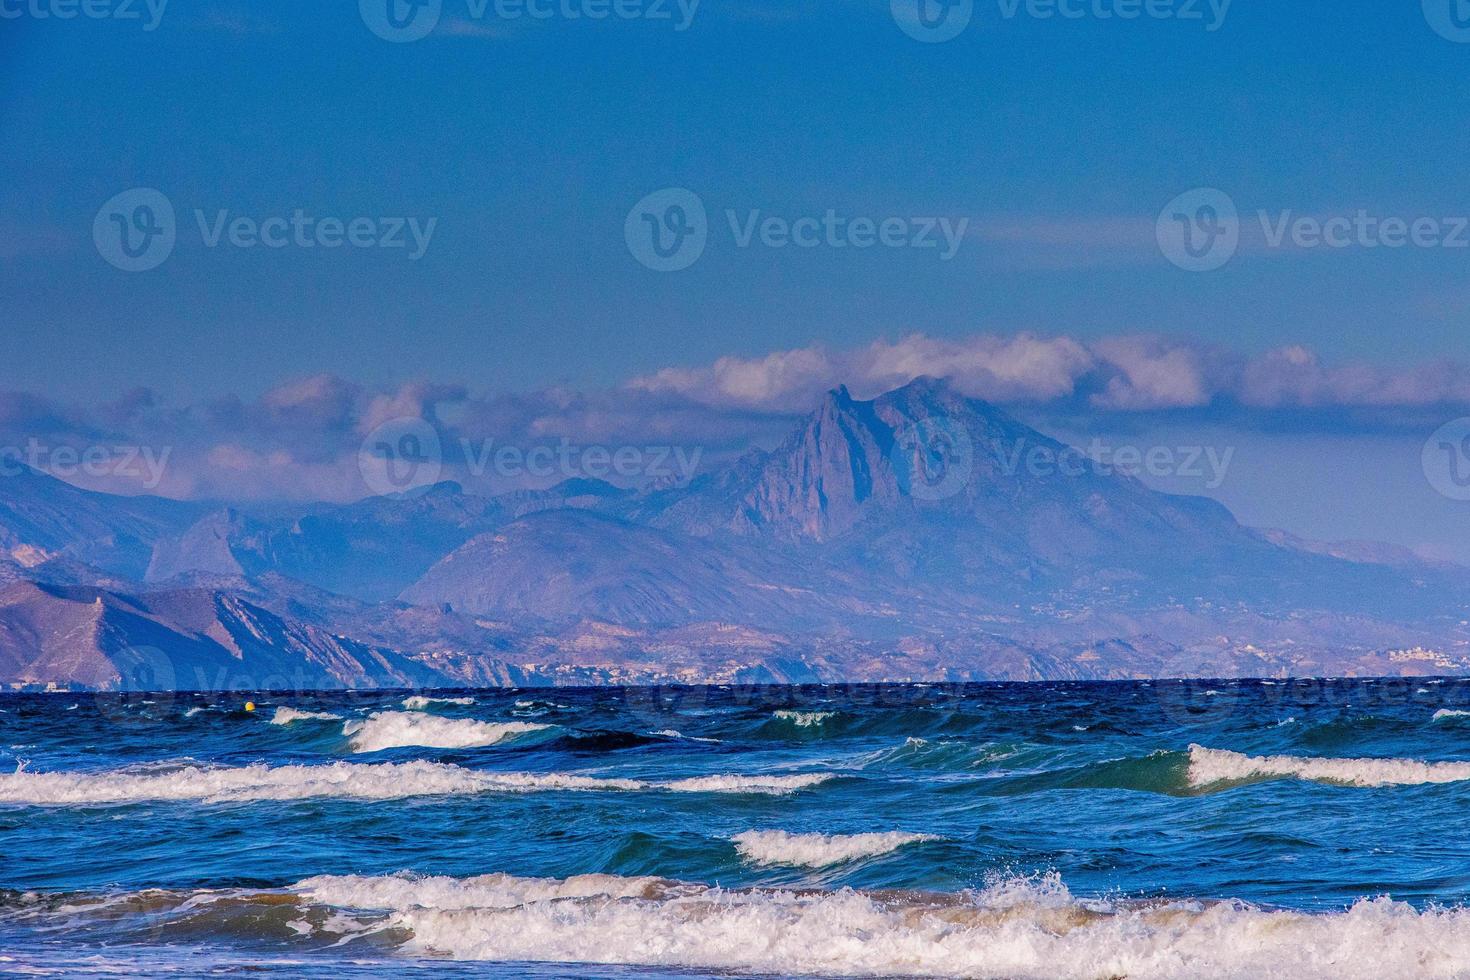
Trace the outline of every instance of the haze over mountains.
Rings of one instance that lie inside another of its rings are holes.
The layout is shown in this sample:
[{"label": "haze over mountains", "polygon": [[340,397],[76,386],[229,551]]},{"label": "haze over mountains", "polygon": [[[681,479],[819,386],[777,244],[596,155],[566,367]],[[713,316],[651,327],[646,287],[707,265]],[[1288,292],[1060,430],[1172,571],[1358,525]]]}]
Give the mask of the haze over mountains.
[{"label": "haze over mountains", "polygon": [[485,499],[444,483],[407,496],[295,508],[232,507],[88,493],[32,470],[0,481],[0,683],[120,687],[312,687],[700,681],[983,679],[1456,672],[1470,666],[1470,571],[1382,549],[1330,547],[1242,527],[1223,506],[1204,498],[1166,495],[1102,468],[987,403],[962,397],[943,383],[924,379],[865,402],[838,388],[780,445],[699,475],[686,485],[632,491],[581,478],[545,491]]}]

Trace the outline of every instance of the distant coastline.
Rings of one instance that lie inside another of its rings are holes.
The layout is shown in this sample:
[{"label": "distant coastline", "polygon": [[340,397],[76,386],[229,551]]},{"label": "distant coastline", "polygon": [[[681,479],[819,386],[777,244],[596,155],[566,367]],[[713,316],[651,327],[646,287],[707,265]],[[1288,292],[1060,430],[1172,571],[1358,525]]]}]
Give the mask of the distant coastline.
[{"label": "distant coastline", "polygon": [[1246,527],[1215,500],[1158,492],[935,378],[920,378],[868,401],[837,387],[778,444],[671,483],[628,488],[589,478],[486,498],[440,481],[343,505],[248,507],[90,493],[30,469],[0,482],[0,681],[110,688],[356,688],[1107,679],[1254,676],[1372,676],[1470,673],[1470,568],[1422,559],[1404,549],[1360,543],[1333,545]]}]

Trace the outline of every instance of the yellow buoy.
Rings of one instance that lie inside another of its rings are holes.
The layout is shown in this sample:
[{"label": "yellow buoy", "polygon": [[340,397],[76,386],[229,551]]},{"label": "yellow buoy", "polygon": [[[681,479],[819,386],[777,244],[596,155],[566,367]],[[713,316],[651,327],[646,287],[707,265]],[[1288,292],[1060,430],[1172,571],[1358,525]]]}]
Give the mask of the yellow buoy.
[{"label": "yellow buoy", "polygon": [[252,701],[247,701],[244,706],[244,710],[247,712],[251,712],[255,711],[256,707],[255,703]]}]

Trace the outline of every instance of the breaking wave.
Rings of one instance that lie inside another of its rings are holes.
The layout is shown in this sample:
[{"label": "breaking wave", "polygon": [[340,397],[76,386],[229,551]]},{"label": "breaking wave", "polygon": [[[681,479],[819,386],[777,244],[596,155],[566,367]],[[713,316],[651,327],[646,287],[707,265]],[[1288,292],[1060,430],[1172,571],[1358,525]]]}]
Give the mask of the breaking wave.
[{"label": "breaking wave", "polygon": [[304,711],[285,706],[278,706],[271,720],[271,724],[278,725],[286,725],[297,721],[308,720],[340,720],[341,716],[333,713]]},{"label": "breaking wave", "polygon": [[821,725],[827,720],[835,716],[835,712],[829,711],[811,711],[807,712],[783,709],[774,712],[773,717],[784,721],[788,721],[798,727],[807,728]]},{"label": "breaking wave", "polygon": [[1196,787],[1225,783],[1239,783],[1275,778],[1293,778],[1344,786],[1373,787],[1446,783],[1470,780],[1470,761],[1427,762],[1403,759],[1298,757],[1285,755],[1255,756],[1191,745],[1189,751],[1188,779]]},{"label": "breaking wave", "polygon": [[492,773],[424,760],[400,763],[307,765],[224,767],[185,766],[166,772],[32,772],[22,769],[0,777],[0,802],[40,805],[111,804],[157,801],[194,801],[214,803],[335,797],[353,799],[387,799],[431,795],[456,795],[497,791],[512,792],[543,790],[624,790],[645,788],[645,784],[633,780],[603,779],[568,774]]},{"label": "breaking wave", "polygon": [[516,736],[546,729],[550,726],[524,722],[484,722],[471,719],[455,719],[414,712],[385,711],[375,713],[363,720],[345,722],[342,734],[350,738],[353,751],[361,753],[413,746],[458,749],[490,746]]},{"label": "breaking wave", "polygon": [[901,832],[865,833],[850,835],[828,835],[817,833],[794,834],[778,830],[749,830],[732,838],[740,855],[757,864],[777,864],[808,867],[819,867],[889,853],[908,844],[939,839],[933,835]]},{"label": "breaking wave", "polygon": [[824,774],[769,776],[722,775],[667,781],[653,781],[562,773],[487,772],[443,763],[418,760],[400,763],[337,763],[326,765],[253,765],[241,767],[182,766],[168,771],[36,772],[20,767],[12,774],[0,775],[0,804],[57,805],[98,805],[169,801],[221,803],[318,798],[381,799],[497,792],[574,791],[653,791],[785,795],[831,778]]},{"label": "breaking wave", "polygon": [[1413,908],[1387,899],[1361,900],[1345,911],[1319,914],[1268,910],[1237,902],[1120,903],[1074,899],[1058,876],[1000,881],[981,891],[959,894],[726,890],[647,877],[630,878],[597,874],[558,880],[489,875],[472,878],[323,876],[306,879],[291,888],[305,902],[379,914],[378,928],[403,930],[405,953],[473,960],[615,964],[786,974],[943,976],[1160,980],[1201,977],[1373,980],[1386,976],[1455,977],[1470,972],[1470,910]]},{"label": "breaking wave", "polygon": [[660,784],[663,788],[676,792],[740,793],[774,795],[783,795],[818,785],[832,778],[831,774],[819,773],[803,773],[778,776],[725,774],[688,778]]},{"label": "breaking wave", "polygon": [[1470,711],[1457,709],[1440,709],[1435,711],[1431,719],[1436,722],[1448,719],[1470,718]]},{"label": "breaking wave", "polygon": [[477,703],[473,697],[433,697],[414,695],[403,699],[402,706],[407,710],[422,710],[427,708],[431,705],[438,704],[468,706]]},{"label": "breaking wave", "polygon": [[722,740],[715,738],[695,736],[687,736],[677,730],[671,729],[663,729],[651,733],[661,737],[679,740],[683,740],[707,743],[720,743]]}]

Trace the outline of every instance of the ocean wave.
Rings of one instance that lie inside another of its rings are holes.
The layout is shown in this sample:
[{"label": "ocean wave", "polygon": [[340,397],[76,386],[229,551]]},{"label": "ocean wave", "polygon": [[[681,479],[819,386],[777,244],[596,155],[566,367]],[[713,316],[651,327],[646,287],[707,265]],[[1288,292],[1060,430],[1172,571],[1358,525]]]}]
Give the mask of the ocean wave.
[{"label": "ocean wave", "polygon": [[644,877],[589,875],[559,880],[490,875],[467,879],[394,877],[320,876],[292,886],[303,902],[382,913],[381,928],[398,928],[410,935],[401,952],[466,960],[613,964],[779,974],[943,976],[1163,980],[1200,977],[1374,980],[1385,976],[1456,977],[1470,972],[1470,910],[1416,909],[1388,899],[1361,900],[1345,911],[1319,914],[1267,910],[1238,902],[1125,903],[1077,900],[1057,876],[1000,881],[981,891],[956,895],[755,890],[735,891]]},{"label": "ocean wave", "polygon": [[1339,786],[1370,787],[1448,783],[1470,780],[1470,761],[1425,762],[1405,759],[1316,757],[1280,755],[1253,756],[1231,751],[1208,748],[1195,744],[1186,752],[1159,750],[1142,757],[1121,757],[1061,768],[1046,768],[990,774],[985,783],[955,783],[956,792],[981,791],[1012,795],[1059,790],[1115,789],[1180,796],[1198,796],[1228,791],[1245,784],[1274,779],[1293,779]]},{"label": "ocean wave", "polygon": [[435,704],[467,706],[476,704],[474,697],[433,697],[414,695],[403,699],[402,706],[407,710],[423,710]]},{"label": "ocean wave", "polygon": [[374,713],[364,720],[345,722],[342,734],[350,738],[353,751],[361,753],[378,751],[391,748],[415,746],[453,749],[491,746],[516,736],[546,729],[550,726],[524,722],[484,722],[471,719],[454,719],[413,712],[384,711]]},{"label": "ocean wave", "polygon": [[1251,756],[1226,750],[1211,749],[1192,744],[1189,749],[1188,779],[1193,786],[1200,787],[1223,783],[1247,782],[1273,778],[1293,778],[1336,785],[1371,788],[1394,785],[1418,785],[1456,782],[1470,780],[1470,761],[1427,762],[1403,759],[1298,757],[1292,756]]},{"label": "ocean wave", "polygon": [[325,875],[309,878],[292,886],[290,890],[310,902],[346,909],[397,911],[422,907],[442,910],[505,908],[559,899],[610,898],[660,899],[701,890],[696,886],[679,888],[676,883],[656,877],[628,877],[606,874],[586,874],[563,879],[518,877],[499,873],[463,878],[441,876],[419,877],[404,873],[384,876]]},{"label": "ocean wave", "polygon": [[848,835],[809,833],[795,834],[779,830],[749,830],[731,838],[740,854],[756,864],[776,864],[809,867],[820,867],[892,852],[908,844],[939,839],[932,835],[897,831]]},{"label": "ocean wave", "polygon": [[834,778],[828,773],[802,773],[785,775],[742,775],[726,774],[687,778],[659,784],[662,788],[675,792],[701,792],[749,794],[784,795],[815,786]]},{"label": "ocean wave", "polygon": [[861,769],[926,769],[961,772],[983,768],[998,762],[1018,757],[1022,752],[1022,747],[1007,743],[977,743],[952,739],[932,740],[916,737],[909,737],[901,744],[863,754],[854,760],[855,767]]},{"label": "ocean wave", "polygon": [[329,797],[349,799],[385,799],[498,792],[579,791],[652,791],[785,795],[831,778],[825,774],[778,775],[722,775],[666,781],[654,781],[564,773],[489,772],[422,760],[399,763],[335,763],[327,765],[253,765],[241,767],[183,765],[173,769],[119,770],[96,772],[34,772],[19,765],[14,773],[0,776],[0,804],[42,805],[101,805],[146,802],[191,801],[211,804]]},{"label": "ocean wave", "polygon": [[835,716],[835,712],[829,711],[813,711],[807,712],[783,709],[773,712],[773,718],[791,722],[794,726],[805,728],[819,726],[827,720]]},{"label": "ocean wave", "polygon": [[271,724],[278,725],[286,725],[297,721],[308,720],[340,720],[341,716],[333,713],[304,711],[285,706],[278,706],[271,720]]},{"label": "ocean wave", "polygon": [[168,771],[32,772],[22,768],[9,775],[0,775],[0,803],[43,805],[86,805],[165,801],[191,801],[217,803],[333,797],[351,799],[390,799],[416,796],[566,790],[639,790],[649,785],[635,780],[601,778],[559,773],[492,773],[426,761],[412,761],[403,763],[306,765],[223,767],[185,766]]},{"label": "ocean wave", "polygon": [[670,729],[664,729],[651,733],[665,738],[710,743],[720,743],[722,740],[714,738],[695,736],[688,736],[676,730]]},{"label": "ocean wave", "polygon": [[1437,722],[1448,719],[1470,718],[1470,711],[1455,709],[1440,709],[1435,711],[1431,719],[1432,721]]}]

